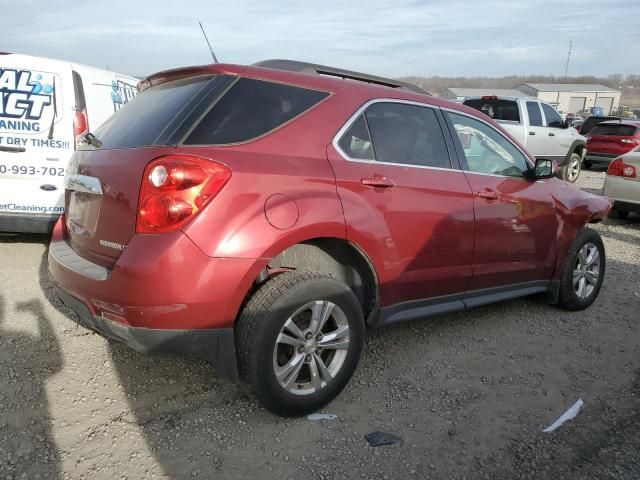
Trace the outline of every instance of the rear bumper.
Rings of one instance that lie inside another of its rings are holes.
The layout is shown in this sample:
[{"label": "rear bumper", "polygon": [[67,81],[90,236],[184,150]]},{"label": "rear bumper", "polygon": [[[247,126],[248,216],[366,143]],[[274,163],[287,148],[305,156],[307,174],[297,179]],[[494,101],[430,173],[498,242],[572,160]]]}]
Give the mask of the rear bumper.
[{"label": "rear bumper", "polygon": [[620,156],[619,154],[605,153],[599,153],[587,152],[587,153],[584,159],[589,162],[598,163],[608,164],[612,162],[611,161]]},{"label": "rear bumper", "polygon": [[640,182],[631,180],[616,176],[607,175],[605,179],[603,190],[603,195],[614,200],[614,208],[618,208],[622,210],[635,211],[640,211]]},{"label": "rear bumper", "polygon": [[13,214],[14,213],[0,213],[0,232],[21,233],[35,233],[50,234],[56,222],[60,216],[59,214],[53,215]]},{"label": "rear bumper", "polygon": [[109,337],[122,341],[138,351],[176,353],[203,358],[213,363],[229,378],[237,378],[233,331],[234,323],[242,303],[261,267],[260,261],[253,259],[214,258],[206,256],[183,232],[159,235],[135,235],[115,263],[109,268],[92,263],[76,254],[66,240],[62,222],[58,222],[54,229],[48,257],[50,276],[62,299],[93,329]]},{"label": "rear bumper", "polygon": [[168,330],[132,327],[92,314],[89,309],[83,302],[57,287],[56,290],[63,303],[76,313],[83,324],[106,337],[122,342],[134,350],[148,354],[177,354],[205,360],[213,364],[216,369],[226,378],[236,382],[238,378],[233,328],[196,330]]}]

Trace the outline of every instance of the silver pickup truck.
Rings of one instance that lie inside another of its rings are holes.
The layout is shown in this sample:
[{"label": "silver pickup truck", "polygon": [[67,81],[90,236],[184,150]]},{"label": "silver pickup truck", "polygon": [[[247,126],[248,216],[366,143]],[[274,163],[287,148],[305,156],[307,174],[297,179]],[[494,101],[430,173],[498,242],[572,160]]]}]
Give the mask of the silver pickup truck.
[{"label": "silver pickup truck", "polygon": [[580,173],[582,162],[586,153],[586,139],[573,128],[568,126],[558,113],[551,105],[532,97],[481,96],[483,97],[468,97],[463,101],[464,105],[481,111],[499,123],[522,145],[532,154],[537,157],[557,160],[561,168],[561,178],[572,183],[576,181]]}]

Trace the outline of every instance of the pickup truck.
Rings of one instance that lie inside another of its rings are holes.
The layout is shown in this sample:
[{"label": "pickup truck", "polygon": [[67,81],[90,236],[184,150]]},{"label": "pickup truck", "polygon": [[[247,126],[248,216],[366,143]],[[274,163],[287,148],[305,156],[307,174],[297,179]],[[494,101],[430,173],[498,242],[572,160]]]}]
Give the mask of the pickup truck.
[{"label": "pickup truck", "polygon": [[467,97],[462,103],[484,113],[499,123],[523,146],[536,157],[556,160],[560,166],[560,178],[572,183],[576,181],[580,173],[582,162],[586,154],[586,138],[582,136],[573,128],[568,125],[551,105],[532,97],[483,96],[479,97]]}]

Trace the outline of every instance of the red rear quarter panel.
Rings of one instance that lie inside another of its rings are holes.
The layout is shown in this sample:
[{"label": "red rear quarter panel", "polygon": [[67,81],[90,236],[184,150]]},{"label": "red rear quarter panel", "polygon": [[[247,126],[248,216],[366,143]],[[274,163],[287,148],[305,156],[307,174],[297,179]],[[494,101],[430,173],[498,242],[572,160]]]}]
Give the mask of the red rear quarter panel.
[{"label": "red rear quarter panel", "polygon": [[260,139],[237,145],[210,147],[179,147],[178,151],[211,159],[227,165],[233,171],[230,181],[200,215],[182,229],[207,255],[214,257],[256,258],[267,259],[272,258],[291,245],[313,238],[326,237],[346,238],[346,229],[342,207],[336,191],[335,178],[326,156],[326,146],[346,117],[335,110],[352,111],[330,96],[295,120]]}]

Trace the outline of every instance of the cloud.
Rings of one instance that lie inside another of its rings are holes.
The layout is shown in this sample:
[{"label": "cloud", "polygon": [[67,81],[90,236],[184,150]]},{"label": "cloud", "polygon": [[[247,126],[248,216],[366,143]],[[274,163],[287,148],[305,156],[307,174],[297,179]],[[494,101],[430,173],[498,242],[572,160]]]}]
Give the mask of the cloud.
[{"label": "cloud", "polygon": [[[198,0],[171,5],[145,0],[76,1],[58,0],[47,2],[31,0],[11,1],[3,9],[3,50],[62,58],[139,75],[170,67],[210,62],[208,50],[197,24],[202,21],[219,59],[234,63],[249,63],[268,58],[293,58],[394,76],[429,74],[454,75],[490,75],[562,72],[569,40],[575,40],[570,73],[585,74],[631,73],[640,70],[640,56],[629,51],[638,48],[632,41],[622,50],[619,38],[636,38],[635,18],[640,11],[640,4],[619,0],[580,0],[521,2],[506,0],[477,0],[375,2],[362,0],[313,2],[283,1],[271,4],[254,1],[217,2]],[[614,25],[616,35],[604,35]]]}]

